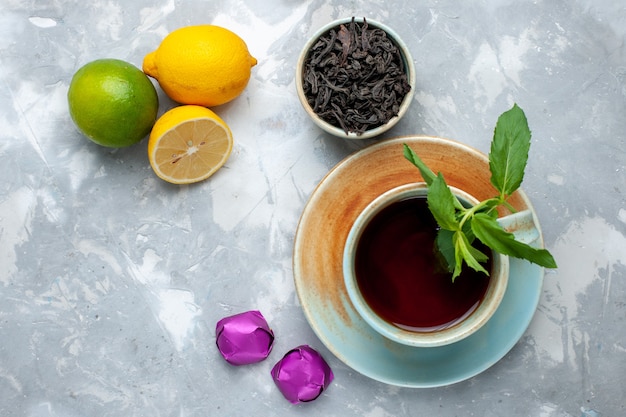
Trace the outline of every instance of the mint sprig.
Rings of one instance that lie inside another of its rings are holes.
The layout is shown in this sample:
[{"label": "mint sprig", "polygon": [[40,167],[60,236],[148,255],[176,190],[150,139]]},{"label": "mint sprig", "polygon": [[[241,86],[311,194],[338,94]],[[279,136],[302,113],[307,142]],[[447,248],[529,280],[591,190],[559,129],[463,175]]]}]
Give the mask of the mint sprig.
[{"label": "mint sprig", "polygon": [[461,274],[463,266],[466,265],[477,271],[489,274],[482,264],[488,260],[488,256],[474,246],[476,239],[491,249],[502,254],[525,260],[547,268],[557,268],[556,262],[548,250],[536,248],[516,240],[513,234],[504,230],[497,220],[497,208],[503,205],[514,211],[507,200],[522,184],[530,147],[531,135],[525,114],[515,103],[512,108],[500,115],[496,124],[489,154],[490,181],[498,195],[466,208],[453,193],[447,184],[442,173],[435,174],[408,145],[404,143],[404,157],[418,168],[428,187],[427,204],[440,229],[436,241],[437,248],[446,267],[452,274],[452,281]]}]

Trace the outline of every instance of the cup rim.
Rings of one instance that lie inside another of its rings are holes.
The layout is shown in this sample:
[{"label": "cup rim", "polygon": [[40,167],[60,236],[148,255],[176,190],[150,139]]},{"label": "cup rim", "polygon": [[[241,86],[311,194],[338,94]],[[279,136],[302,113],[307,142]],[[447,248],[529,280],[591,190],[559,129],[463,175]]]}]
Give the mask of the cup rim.
[{"label": "cup rim", "polygon": [[[416,347],[435,347],[451,344],[469,336],[481,328],[491,317],[497,309],[504,296],[508,282],[509,262],[508,256],[493,252],[493,264],[491,278],[485,294],[478,307],[465,318],[451,326],[440,330],[425,332],[416,332],[402,329],[380,318],[369,306],[361,294],[356,281],[354,269],[354,253],[362,232],[373,216],[392,203],[414,196],[426,195],[428,186],[423,182],[400,185],[380,195],[367,205],[365,209],[358,215],[350,230],[344,247],[343,260],[343,275],[348,297],[357,312],[367,324],[383,336],[398,343]],[[471,203],[477,203],[476,199],[464,191],[450,187],[454,193]]]},{"label": "cup rim", "polygon": [[[395,31],[386,25],[376,20],[363,17],[347,17],[334,20],[320,27],[306,42],[299,55],[296,67],[296,74],[295,78],[297,94],[300,102],[302,106],[316,125],[326,132],[338,137],[350,139],[368,139],[379,135],[387,131],[397,124],[400,119],[405,115],[413,99],[415,92],[416,77],[415,66],[409,48]],[[365,19],[369,25],[374,26],[385,31],[393,42],[397,45],[404,59],[405,69],[407,76],[408,82],[411,88],[404,98],[401,104],[397,115],[392,118],[385,124],[372,129],[367,130],[359,135],[353,132],[346,133],[344,130],[329,123],[321,119],[313,110],[310,106],[304,93],[302,76],[305,61],[311,48],[320,37],[331,29],[346,23],[350,23],[353,19],[356,22],[362,23]]]}]

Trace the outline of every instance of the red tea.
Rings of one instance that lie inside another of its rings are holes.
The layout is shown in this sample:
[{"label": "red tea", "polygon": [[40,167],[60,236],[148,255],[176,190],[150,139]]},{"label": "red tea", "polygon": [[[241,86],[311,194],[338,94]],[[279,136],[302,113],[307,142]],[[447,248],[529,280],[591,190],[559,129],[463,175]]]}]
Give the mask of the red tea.
[{"label": "red tea", "polygon": [[[485,294],[489,281],[489,276],[465,267],[464,272],[452,282],[451,274],[442,270],[435,252],[435,239],[439,228],[427,205],[426,196],[418,196],[392,203],[375,215],[364,229],[357,245],[355,257],[355,273],[358,286],[366,302],[381,318],[401,328],[416,331],[431,331],[449,327],[460,321],[476,309]],[[484,253],[491,255],[489,248],[477,247]],[[484,268],[489,271],[491,267],[491,258]]]}]

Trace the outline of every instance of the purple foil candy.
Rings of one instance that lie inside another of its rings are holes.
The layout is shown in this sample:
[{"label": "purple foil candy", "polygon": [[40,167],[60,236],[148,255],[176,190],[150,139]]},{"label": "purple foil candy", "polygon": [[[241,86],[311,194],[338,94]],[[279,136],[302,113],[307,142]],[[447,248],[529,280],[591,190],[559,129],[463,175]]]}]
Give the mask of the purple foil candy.
[{"label": "purple foil candy", "polygon": [[287,400],[294,404],[313,401],[327,388],[334,378],[332,371],[329,366],[318,352],[307,345],[302,345],[287,352],[283,358],[275,364],[271,372],[274,381],[278,388]]},{"label": "purple foil candy", "polygon": [[274,339],[274,335],[263,315],[258,311],[249,311],[220,319],[216,326],[216,343],[219,350],[222,355],[227,362],[233,365],[244,365],[259,362],[267,358],[272,349]]}]

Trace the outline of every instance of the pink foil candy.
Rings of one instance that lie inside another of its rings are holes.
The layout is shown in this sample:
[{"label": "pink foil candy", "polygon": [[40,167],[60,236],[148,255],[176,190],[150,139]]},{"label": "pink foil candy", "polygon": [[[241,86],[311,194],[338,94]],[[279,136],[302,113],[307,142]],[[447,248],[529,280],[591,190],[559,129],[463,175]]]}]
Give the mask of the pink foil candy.
[{"label": "pink foil candy", "polygon": [[267,358],[272,349],[274,339],[274,335],[267,322],[260,312],[256,311],[249,311],[224,318],[218,321],[216,327],[216,343],[219,350],[226,361],[231,364],[236,366],[259,362]]},{"label": "pink foil candy", "polygon": [[334,378],[332,371],[329,366],[318,352],[307,345],[302,345],[287,352],[283,358],[275,364],[271,372],[274,381],[278,388],[287,400],[294,404],[313,401],[327,388]]}]

